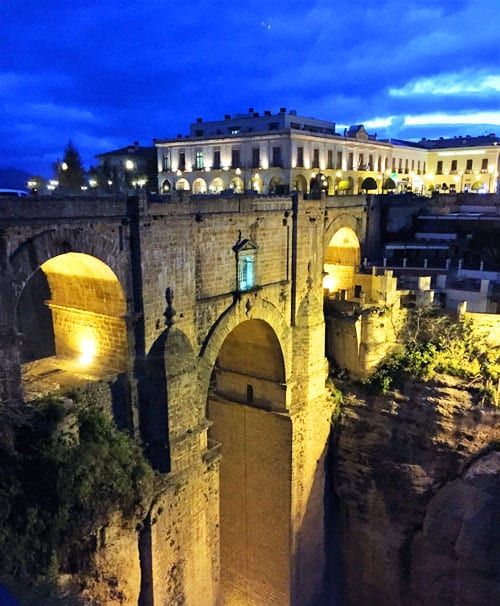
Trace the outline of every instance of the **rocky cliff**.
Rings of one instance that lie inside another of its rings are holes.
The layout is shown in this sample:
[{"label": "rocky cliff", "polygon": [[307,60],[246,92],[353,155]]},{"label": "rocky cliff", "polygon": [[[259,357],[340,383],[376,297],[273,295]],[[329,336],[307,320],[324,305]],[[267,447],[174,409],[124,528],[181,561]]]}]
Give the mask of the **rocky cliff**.
[{"label": "rocky cliff", "polygon": [[331,564],[336,569],[334,586],[335,604],[346,606],[374,605],[381,606],[475,606],[500,603],[500,451],[500,415],[497,409],[478,407],[474,392],[455,379],[439,376],[435,381],[426,383],[407,383],[401,391],[384,396],[368,396],[345,385],[344,404],[336,430],[331,460],[334,496],[333,517],[338,556]]}]

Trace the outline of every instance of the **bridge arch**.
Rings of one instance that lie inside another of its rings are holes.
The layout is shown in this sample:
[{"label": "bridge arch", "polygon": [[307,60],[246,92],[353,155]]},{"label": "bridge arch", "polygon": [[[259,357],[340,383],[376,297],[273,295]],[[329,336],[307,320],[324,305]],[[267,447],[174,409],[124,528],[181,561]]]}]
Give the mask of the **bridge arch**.
[{"label": "bridge arch", "polygon": [[330,295],[341,294],[341,298],[351,297],[355,294],[350,292],[353,288],[354,282],[354,275],[359,269],[361,260],[360,247],[360,243],[356,233],[351,227],[343,226],[336,231],[332,235],[328,243],[324,258],[324,274],[323,285],[325,289],[329,291]]},{"label": "bridge arch", "polygon": [[[15,307],[13,311],[13,324],[19,334],[23,335],[20,348],[20,359],[25,387],[25,397],[29,398],[31,391],[37,392],[52,391],[57,384],[62,388],[77,386],[84,375],[98,378],[111,373],[120,373],[126,369],[128,349],[128,333],[126,325],[127,301],[122,282],[111,265],[118,269],[121,275],[125,276],[125,263],[116,249],[105,238],[89,236],[81,230],[55,230],[44,232],[20,245],[11,257]],[[102,255],[110,264],[96,255]]]},{"label": "bridge arch", "polygon": [[262,319],[245,319],[230,331],[222,343],[212,374],[207,400],[207,417],[211,424],[208,434],[211,443],[221,444],[220,481],[219,503],[220,577],[219,597],[222,604],[279,604],[288,603],[292,559],[290,550],[291,524],[290,518],[291,502],[289,483],[291,473],[292,427],[289,416],[282,414],[286,403],[284,358],[278,337],[270,325]]}]

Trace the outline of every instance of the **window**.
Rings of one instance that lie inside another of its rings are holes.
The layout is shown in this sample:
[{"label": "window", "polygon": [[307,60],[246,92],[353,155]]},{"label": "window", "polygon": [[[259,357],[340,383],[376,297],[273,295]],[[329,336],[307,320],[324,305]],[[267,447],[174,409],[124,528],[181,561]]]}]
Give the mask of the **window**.
[{"label": "window", "polygon": [[168,154],[164,154],[163,157],[163,170],[165,171],[169,171],[170,169],[170,157]]},{"label": "window", "polygon": [[272,122],[274,123],[269,123],[269,130],[278,130],[279,128],[279,122]]},{"label": "window", "polygon": [[440,175],[443,174],[443,160],[442,162],[441,160],[437,162],[436,174]]},{"label": "window", "polygon": [[337,154],[337,164],[336,168],[342,170],[343,156],[343,155],[342,151],[338,151]]},{"label": "window", "polygon": [[241,127],[239,126],[233,126],[228,129],[230,134],[239,134],[241,130]]},{"label": "window", "polygon": [[401,174],[402,174],[403,170],[403,161],[400,157],[398,167],[398,173]]},{"label": "window", "polygon": [[360,153],[362,154],[359,154],[358,168],[359,170],[363,170],[365,169],[364,158],[364,154]]},{"label": "window", "polygon": [[220,150],[216,149],[213,153],[213,161],[212,168],[215,169],[220,169],[221,165],[221,163]]},{"label": "window", "polygon": [[257,247],[251,240],[246,239],[239,242],[233,249],[235,251],[237,259],[237,289],[240,291],[245,291],[254,287],[256,282],[255,279],[255,264]]},{"label": "window", "polygon": [[486,173],[488,169],[488,160],[487,158],[483,158],[481,162],[481,171],[482,173]]},{"label": "window", "polygon": [[348,157],[348,170],[353,170],[354,163],[353,160],[353,152],[349,152]]},{"label": "window", "polygon": [[185,152],[179,152],[178,161],[178,169],[181,170],[185,170],[186,167]]},{"label": "window", "polygon": [[253,148],[252,151],[252,168],[259,168],[260,166],[260,148]]},{"label": "window", "polygon": [[332,169],[334,168],[333,161],[333,150],[328,150],[327,153],[327,167],[328,169]]},{"label": "window", "polygon": [[238,149],[232,149],[232,156],[231,167],[235,169],[240,167],[240,150]]},{"label": "window", "polygon": [[456,159],[451,161],[451,169],[450,171],[452,174],[457,173],[457,161]]},{"label": "window", "polygon": [[377,165],[377,171],[380,172],[382,171],[382,157],[380,156],[378,156]]},{"label": "window", "polygon": [[203,169],[203,152],[201,151],[196,151],[195,162],[195,166],[197,170],[199,170]]},{"label": "window", "polygon": [[396,160],[394,157],[392,160],[392,172],[395,173],[396,171]]},{"label": "window", "polygon": [[319,168],[319,150],[320,149],[316,148],[314,149],[313,150],[313,157],[312,168]]},{"label": "window", "polygon": [[275,167],[281,167],[282,165],[281,152],[281,147],[273,147],[272,150],[272,166]]},{"label": "window", "polygon": [[409,172],[409,161],[407,158],[405,161],[405,174],[408,174]]},{"label": "window", "polygon": [[369,154],[368,170],[372,171],[374,170],[373,155]]},{"label": "window", "polygon": [[199,137],[203,136],[204,132],[203,130],[195,130],[195,136],[197,137]]},{"label": "window", "polygon": [[421,174],[420,161],[419,159],[417,162],[417,174],[419,175]]},{"label": "window", "polygon": [[466,162],[466,168],[465,172],[468,174],[472,173],[473,169],[473,159],[467,159]]},{"label": "window", "polygon": [[297,147],[297,153],[296,166],[299,167],[303,167],[304,165],[304,147],[300,146],[302,147]]}]

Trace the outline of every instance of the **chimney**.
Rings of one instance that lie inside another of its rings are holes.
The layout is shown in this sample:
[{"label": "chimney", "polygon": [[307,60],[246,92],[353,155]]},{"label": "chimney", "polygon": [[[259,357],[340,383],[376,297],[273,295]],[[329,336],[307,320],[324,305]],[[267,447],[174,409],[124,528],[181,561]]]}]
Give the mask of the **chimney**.
[{"label": "chimney", "polygon": [[249,114],[253,114],[254,112],[254,108],[249,108],[248,112]]},{"label": "chimney", "polygon": [[224,116],[225,120],[230,120],[231,118],[232,117],[228,114],[227,114]]},{"label": "chimney", "polygon": [[280,110],[280,114],[284,114],[286,113],[286,109],[285,107],[281,107]]},{"label": "chimney", "polygon": [[197,123],[201,123],[202,122],[202,118],[200,117],[199,116],[196,120]]},{"label": "chimney", "polygon": [[271,111],[269,110],[265,110],[264,113],[265,116],[271,116]]}]

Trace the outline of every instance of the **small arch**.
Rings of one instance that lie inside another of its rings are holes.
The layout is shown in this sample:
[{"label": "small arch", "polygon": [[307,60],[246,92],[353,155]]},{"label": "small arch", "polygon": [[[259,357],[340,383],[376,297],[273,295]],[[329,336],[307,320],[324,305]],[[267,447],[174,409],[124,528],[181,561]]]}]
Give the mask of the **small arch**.
[{"label": "small arch", "polygon": [[259,174],[255,173],[252,177],[251,182],[252,190],[256,193],[262,193],[263,191],[263,182]]},{"label": "small arch", "polygon": [[188,180],[183,178],[182,178],[177,181],[176,186],[176,190],[179,191],[189,191],[190,189],[190,185]]},{"label": "small arch", "polygon": [[167,179],[165,179],[162,184],[161,189],[162,193],[170,193],[172,189],[172,187],[171,182]]},{"label": "small arch", "polygon": [[239,193],[243,193],[244,189],[244,185],[242,179],[238,177],[236,177],[230,180],[230,187],[234,192]]},{"label": "small arch", "polygon": [[298,174],[295,178],[293,189],[299,192],[306,193],[307,193],[308,190],[307,185],[307,181],[304,175]]},{"label": "small arch", "polygon": [[225,188],[224,182],[222,178],[218,177],[212,180],[209,186],[209,192],[213,194],[218,194],[222,192]]},{"label": "small arch", "polygon": [[282,178],[278,176],[271,177],[269,184],[269,194],[274,195],[280,195],[285,193],[285,186],[284,182]]},{"label": "small arch", "polygon": [[200,178],[197,178],[193,183],[193,193],[196,194],[203,194],[207,193],[207,185],[204,179]]}]

